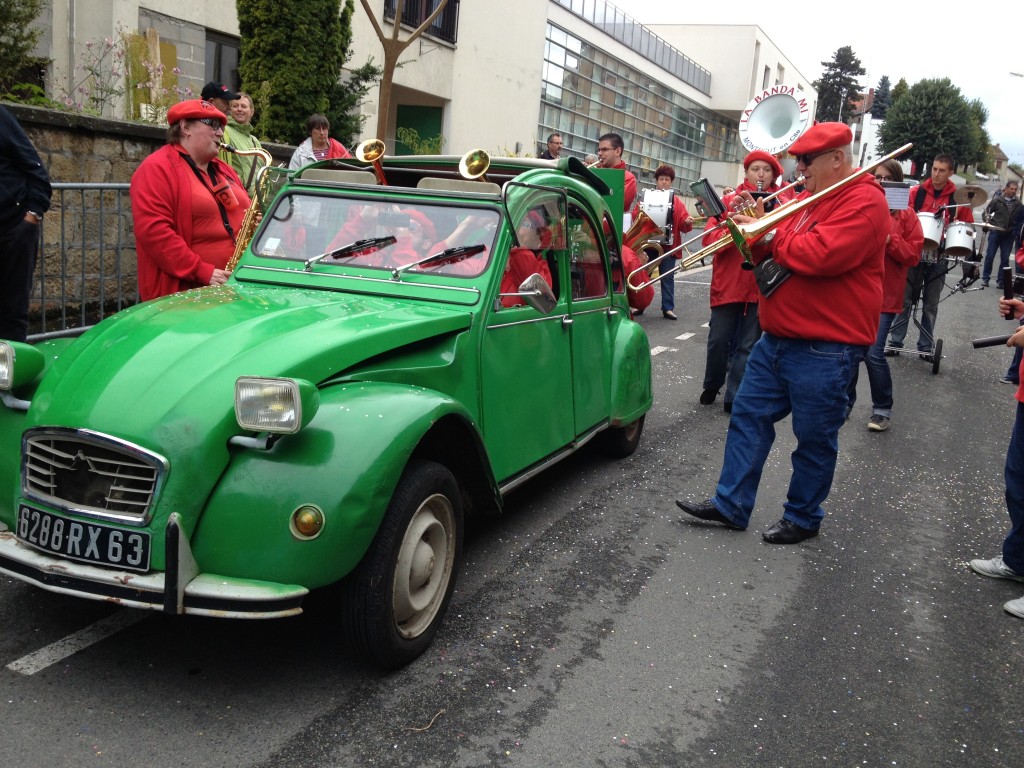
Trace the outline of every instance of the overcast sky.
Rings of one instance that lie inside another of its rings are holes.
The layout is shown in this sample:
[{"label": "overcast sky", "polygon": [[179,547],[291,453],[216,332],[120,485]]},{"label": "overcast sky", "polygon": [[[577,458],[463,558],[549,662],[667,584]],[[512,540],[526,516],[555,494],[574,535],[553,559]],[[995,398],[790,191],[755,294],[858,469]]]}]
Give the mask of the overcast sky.
[{"label": "overcast sky", "polygon": [[948,77],[968,100],[980,99],[990,111],[986,127],[993,143],[998,143],[1013,163],[1024,165],[1024,127],[1021,120],[1024,77],[1011,76],[1010,71],[1024,73],[1021,39],[1024,35],[1020,5],[1003,0],[972,3],[967,14],[961,6],[873,0],[839,4],[812,0],[792,0],[782,3],[691,2],[674,4],[663,0],[612,0],[613,4],[643,24],[757,24],[810,82],[820,78],[822,61],[831,61],[837,49],[849,44],[867,72],[860,80],[865,89],[876,86],[884,74],[894,86],[902,76],[911,85],[922,79]]}]

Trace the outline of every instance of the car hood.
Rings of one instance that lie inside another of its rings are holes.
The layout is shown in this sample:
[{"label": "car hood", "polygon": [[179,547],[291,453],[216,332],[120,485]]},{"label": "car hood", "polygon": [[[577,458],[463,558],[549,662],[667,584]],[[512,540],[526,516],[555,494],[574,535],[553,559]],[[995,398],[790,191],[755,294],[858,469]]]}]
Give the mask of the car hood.
[{"label": "car hood", "polygon": [[239,432],[233,413],[234,380],[243,375],[304,378],[317,384],[371,357],[431,338],[459,332],[471,326],[471,313],[441,305],[368,296],[290,289],[286,291],[258,285],[229,285],[173,295],[125,310],[95,327],[64,351],[40,384],[28,414],[28,426],[41,425],[86,428],[112,434],[164,453],[177,444],[188,450],[221,431],[226,437]]}]

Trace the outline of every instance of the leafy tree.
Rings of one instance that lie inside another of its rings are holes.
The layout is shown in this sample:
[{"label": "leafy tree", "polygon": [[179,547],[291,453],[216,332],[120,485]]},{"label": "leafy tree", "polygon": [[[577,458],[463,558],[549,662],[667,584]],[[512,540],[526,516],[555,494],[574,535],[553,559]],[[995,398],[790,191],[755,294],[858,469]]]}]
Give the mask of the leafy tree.
[{"label": "leafy tree", "polygon": [[323,113],[330,119],[333,137],[349,145],[361,128],[362,117],[352,112],[380,74],[370,61],[350,74],[346,82],[340,82],[343,64],[351,57],[351,20],[354,7],[351,0],[304,0],[236,0],[241,38],[240,72],[243,89],[253,95],[257,110],[256,131],[270,140],[296,144],[306,139],[305,120],[312,113]]},{"label": "leafy tree", "polygon": [[875,89],[874,98],[871,110],[871,116],[876,119],[883,120],[887,111],[891,103],[891,98],[890,81],[888,77],[883,75]]},{"label": "leafy tree", "polygon": [[909,85],[905,79],[906,78],[901,78],[891,92],[889,107],[893,105],[909,91]]},{"label": "leafy tree", "polygon": [[909,157],[923,173],[936,154],[944,153],[952,155],[959,164],[974,164],[983,158],[984,149],[981,145],[983,130],[979,118],[986,118],[973,109],[948,78],[922,80],[910,87],[904,96],[893,102],[887,113],[885,122],[879,127],[879,147],[884,154],[890,152],[909,142],[914,142]]},{"label": "leafy tree", "polygon": [[843,116],[852,116],[851,102],[861,99],[860,86],[857,78],[867,73],[850,46],[842,46],[835,52],[833,60],[829,62],[822,61],[823,70],[822,77],[813,84],[818,93],[816,116],[817,121],[842,121]]},{"label": "leafy tree", "polygon": [[35,27],[31,24],[43,10],[45,0],[3,0],[0,4],[0,94],[8,94],[19,82],[24,69],[42,63],[30,55],[42,31],[42,27]]},{"label": "leafy tree", "polygon": [[995,171],[995,166],[990,137],[985,127],[989,114],[987,107],[978,98],[967,103],[972,119],[972,140],[964,156],[964,165],[975,164],[983,173],[991,173]]}]

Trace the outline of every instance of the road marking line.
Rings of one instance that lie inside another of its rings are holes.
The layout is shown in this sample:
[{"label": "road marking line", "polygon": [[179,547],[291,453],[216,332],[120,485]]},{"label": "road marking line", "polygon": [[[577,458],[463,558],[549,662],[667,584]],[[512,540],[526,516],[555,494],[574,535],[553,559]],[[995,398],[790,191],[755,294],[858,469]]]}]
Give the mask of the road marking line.
[{"label": "road marking line", "polygon": [[651,357],[655,356],[663,352],[670,351],[670,347],[661,346],[657,346],[651,349]]},{"label": "road marking line", "polygon": [[710,326],[710,321],[709,321],[702,325],[700,326],[703,328],[709,328]]},{"label": "road marking line", "polygon": [[691,332],[688,332],[674,338],[678,340],[684,341],[694,336],[695,334]]},{"label": "road marking line", "polygon": [[148,616],[144,611],[121,610],[116,613],[49,645],[8,664],[6,668],[14,672],[28,676],[36,673],[66,658],[131,626]]}]

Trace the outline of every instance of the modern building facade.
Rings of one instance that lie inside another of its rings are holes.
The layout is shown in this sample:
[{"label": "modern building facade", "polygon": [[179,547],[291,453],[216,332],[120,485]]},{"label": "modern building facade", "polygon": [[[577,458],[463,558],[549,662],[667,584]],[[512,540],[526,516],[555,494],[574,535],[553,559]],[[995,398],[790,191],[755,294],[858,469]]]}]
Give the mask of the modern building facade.
[{"label": "modern building facade", "polygon": [[[396,139],[399,128],[414,128],[422,139],[441,135],[444,153],[459,154],[478,147],[494,154],[536,155],[549,132],[561,132],[568,153],[581,157],[596,150],[598,136],[611,130],[624,136],[625,159],[642,184],[653,185],[653,169],[664,162],[676,169],[678,187],[705,176],[718,186],[737,183],[745,150],[738,141],[739,120],[750,100],[783,83],[806,95],[812,115],[817,97],[808,81],[758,27],[749,25],[643,26],[607,0],[451,0],[426,33],[405,49],[396,72],[389,113],[380,120],[375,92],[363,104],[365,138],[379,134],[392,152],[408,151]],[[239,85],[237,70],[239,42],[235,4],[188,0],[52,0],[38,21],[44,31],[37,54],[52,61],[45,76],[50,96],[72,88],[88,52],[86,45],[126,32],[141,36],[166,70],[176,69],[179,91],[197,94],[208,79]],[[359,0],[355,0],[351,64],[383,60],[383,47]],[[433,11],[437,0],[405,0],[401,23],[403,38]],[[370,0],[384,35],[392,33],[397,0]]]}]

